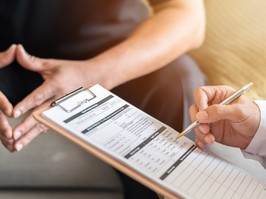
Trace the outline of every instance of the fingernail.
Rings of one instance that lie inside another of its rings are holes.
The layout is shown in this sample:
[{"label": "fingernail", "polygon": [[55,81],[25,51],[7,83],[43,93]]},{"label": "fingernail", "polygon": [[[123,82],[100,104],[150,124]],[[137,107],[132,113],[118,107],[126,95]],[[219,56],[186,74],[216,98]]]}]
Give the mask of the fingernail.
[{"label": "fingernail", "polygon": [[21,144],[16,144],[15,147],[17,151],[20,151],[23,147],[23,145]]},{"label": "fingernail", "polygon": [[14,133],[14,139],[16,140],[21,137],[22,134],[21,131],[17,131],[15,132]]},{"label": "fingernail", "polygon": [[14,117],[17,118],[21,115],[21,111],[19,110],[18,110],[14,113]]},{"label": "fingernail", "polygon": [[201,111],[197,113],[197,118],[200,119],[208,119],[208,115],[206,111]]}]

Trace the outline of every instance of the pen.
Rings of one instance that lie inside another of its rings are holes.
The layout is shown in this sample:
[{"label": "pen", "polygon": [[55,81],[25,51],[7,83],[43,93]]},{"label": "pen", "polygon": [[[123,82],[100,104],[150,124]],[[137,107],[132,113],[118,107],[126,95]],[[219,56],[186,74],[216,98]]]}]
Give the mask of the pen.
[{"label": "pen", "polygon": [[[238,90],[230,96],[221,102],[220,105],[225,105],[229,104],[239,97],[250,88],[253,84],[251,81],[250,83],[244,86]],[[191,131],[198,126],[199,126],[200,123],[197,121],[195,121],[179,134],[176,138],[176,140],[185,135]]]}]

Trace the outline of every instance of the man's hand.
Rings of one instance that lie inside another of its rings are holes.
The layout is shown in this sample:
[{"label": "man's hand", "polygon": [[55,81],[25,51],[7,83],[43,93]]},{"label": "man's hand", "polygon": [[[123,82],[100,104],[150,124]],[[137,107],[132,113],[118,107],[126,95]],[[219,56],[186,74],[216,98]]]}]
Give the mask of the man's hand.
[{"label": "man's hand", "polygon": [[[8,65],[16,59],[21,66],[26,69],[40,74],[43,78],[44,82],[27,96],[13,108],[11,104],[4,94],[0,92],[0,138],[5,147],[10,151],[19,151],[33,140],[39,134],[46,131],[47,127],[39,123],[34,119],[31,111],[47,106],[54,100],[82,86],[86,87],[98,83],[110,90],[114,86],[110,83],[114,76],[110,74],[110,70],[106,70],[106,65],[100,64],[95,60],[93,59],[81,61],[71,61],[39,58],[28,54],[24,49],[22,45],[12,45],[7,51],[0,53],[0,67],[4,67]],[[28,112],[30,113],[22,120],[22,122],[12,129],[8,122],[7,117],[12,117],[16,118]]]},{"label": "man's hand", "polygon": [[[86,76],[85,67],[87,72],[88,70],[89,61],[71,61],[48,59],[44,59],[35,57],[28,54],[21,45],[18,45],[16,51],[16,58],[19,64],[26,69],[39,73],[43,77],[44,81],[42,85],[37,88],[14,107],[13,112],[13,116],[16,118],[29,111],[30,110],[35,110],[47,106],[54,100],[82,86],[88,86],[88,81],[90,85],[97,83],[97,80],[92,77],[94,76]],[[28,144],[38,135],[46,130],[46,127],[37,122],[33,117],[31,112],[20,124],[13,129],[14,146],[14,150],[18,151]],[[93,67],[91,67],[91,71],[93,71]]]},{"label": "man's hand", "polygon": [[[8,122],[7,117],[11,117],[12,115],[13,106],[11,104],[4,94],[0,91],[0,139],[5,146],[10,150],[12,150],[13,141],[12,136],[12,129]],[[4,52],[0,52],[0,68],[6,67],[7,66],[14,61],[16,52],[16,45],[12,45]]]}]

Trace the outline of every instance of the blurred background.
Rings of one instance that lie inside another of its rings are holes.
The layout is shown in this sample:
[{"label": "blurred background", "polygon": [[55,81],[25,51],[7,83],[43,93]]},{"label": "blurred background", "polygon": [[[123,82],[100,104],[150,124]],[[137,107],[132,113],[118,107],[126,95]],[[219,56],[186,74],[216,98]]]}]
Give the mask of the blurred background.
[{"label": "blurred background", "polygon": [[254,86],[245,94],[254,99],[266,99],[266,36],[266,0],[257,0],[253,1],[247,0],[205,0],[207,22],[206,35],[206,39],[202,47],[190,53],[203,70],[208,76],[210,84],[226,84],[236,88],[236,89],[249,82],[253,82]]}]

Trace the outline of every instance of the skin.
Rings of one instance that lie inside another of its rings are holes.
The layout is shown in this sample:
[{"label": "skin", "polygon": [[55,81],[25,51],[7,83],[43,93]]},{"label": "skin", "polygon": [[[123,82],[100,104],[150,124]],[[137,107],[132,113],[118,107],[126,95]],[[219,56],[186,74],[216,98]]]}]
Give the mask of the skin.
[{"label": "skin", "polygon": [[204,39],[205,23],[205,17],[203,1],[197,0],[170,0],[159,3],[150,2],[154,12],[154,14],[137,27],[126,40],[93,58],[81,61],[66,60],[44,59],[30,55],[26,52],[22,45],[12,45],[7,51],[0,53],[0,67],[3,68],[16,59],[21,66],[26,69],[40,74],[44,81],[42,85],[33,91],[20,102],[13,107],[2,93],[0,96],[1,106],[0,120],[1,140],[8,150],[13,151],[19,151],[33,140],[33,139],[47,128],[39,123],[30,114],[17,126],[11,129],[6,117],[18,117],[30,110],[34,110],[47,106],[54,100],[72,91],[81,86],[89,86],[98,83],[108,89],[111,89],[125,82],[152,72],[166,65],[184,53],[201,45]]},{"label": "skin", "polygon": [[243,95],[236,100],[232,103],[228,105],[219,105],[219,103],[236,91],[232,88],[227,86],[204,86],[196,89],[194,94],[195,104],[191,106],[190,111],[190,116],[193,121],[197,120],[201,123],[198,128],[195,129],[196,137],[195,143],[201,148],[203,148],[208,144],[213,144],[215,141],[229,146],[237,147],[244,149],[247,147],[254,136],[258,128],[260,121],[260,113],[259,109],[256,104]]}]

